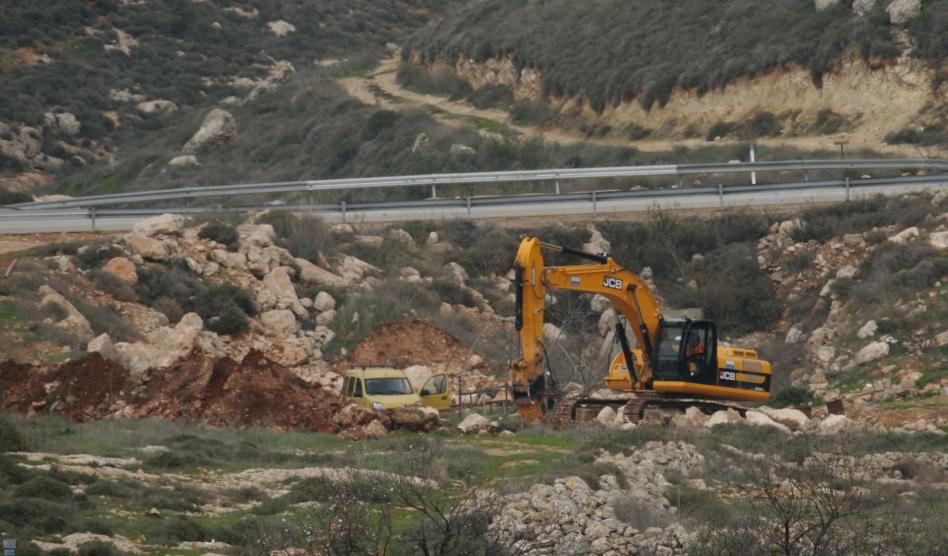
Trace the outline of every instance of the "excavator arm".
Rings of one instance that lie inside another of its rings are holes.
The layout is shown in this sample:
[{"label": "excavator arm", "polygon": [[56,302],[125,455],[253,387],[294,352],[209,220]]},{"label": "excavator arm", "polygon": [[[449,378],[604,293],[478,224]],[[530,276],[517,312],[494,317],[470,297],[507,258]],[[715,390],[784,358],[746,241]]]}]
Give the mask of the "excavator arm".
[{"label": "excavator arm", "polygon": [[[522,239],[514,264],[516,293],[516,327],[520,336],[521,359],[510,364],[513,398],[524,421],[535,422],[542,419],[545,399],[549,392],[551,377],[544,370],[545,349],[543,344],[544,312],[547,289],[583,292],[604,295],[626,319],[645,359],[649,357],[661,320],[661,314],[655,297],[641,278],[617,263],[610,257],[542,243],[536,236]],[[619,338],[628,368],[633,377],[633,386],[637,389],[651,379],[651,366],[645,361],[636,368],[624,332],[619,324]],[[545,267],[542,254],[543,247],[590,260],[590,264]]]}]

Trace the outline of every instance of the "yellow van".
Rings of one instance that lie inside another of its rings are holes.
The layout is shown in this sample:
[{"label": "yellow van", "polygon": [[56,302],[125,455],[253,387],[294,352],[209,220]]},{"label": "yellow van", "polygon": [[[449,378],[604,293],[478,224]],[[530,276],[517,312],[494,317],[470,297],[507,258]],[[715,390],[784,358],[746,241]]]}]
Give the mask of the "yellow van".
[{"label": "yellow van", "polygon": [[381,411],[420,403],[441,410],[448,410],[451,405],[451,400],[446,373],[439,373],[432,375],[420,390],[416,392],[404,372],[400,369],[377,367],[362,367],[348,370],[345,375],[342,394],[347,398],[364,407]]}]

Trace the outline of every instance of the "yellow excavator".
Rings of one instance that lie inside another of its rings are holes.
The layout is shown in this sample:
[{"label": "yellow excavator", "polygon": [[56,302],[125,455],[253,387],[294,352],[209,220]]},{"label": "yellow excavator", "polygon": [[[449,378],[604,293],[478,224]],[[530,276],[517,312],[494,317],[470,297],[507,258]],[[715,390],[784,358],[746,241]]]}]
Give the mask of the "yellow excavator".
[{"label": "yellow excavator", "polygon": [[[696,406],[707,412],[734,406],[726,402],[765,401],[770,395],[771,365],[751,349],[718,346],[715,323],[707,320],[664,319],[656,298],[646,283],[635,273],[623,267],[607,254],[594,254],[576,249],[544,243],[535,237],[526,237],[521,241],[514,264],[516,307],[515,325],[520,337],[521,359],[510,363],[512,397],[524,422],[538,422],[550,417],[560,423],[590,419],[605,407],[624,408],[626,421],[636,422],[655,410],[662,412],[682,411],[689,406]],[[607,387],[619,394],[608,399],[561,398],[548,362],[544,341],[544,318],[547,290],[572,291],[603,295],[613,304],[618,316],[615,333],[620,349],[611,362],[605,381]],[[544,266],[543,248],[591,261],[586,265]]]}]

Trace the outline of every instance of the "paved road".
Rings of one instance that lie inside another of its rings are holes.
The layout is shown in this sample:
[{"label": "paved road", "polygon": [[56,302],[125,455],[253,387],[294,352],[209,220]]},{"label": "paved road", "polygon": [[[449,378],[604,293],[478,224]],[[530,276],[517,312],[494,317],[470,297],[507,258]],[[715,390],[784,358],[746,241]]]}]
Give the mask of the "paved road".
[{"label": "paved road", "polygon": [[[588,199],[563,202],[538,202],[494,205],[465,207],[418,207],[347,212],[346,221],[376,223],[416,220],[497,219],[533,216],[594,215],[594,205]],[[49,232],[92,232],[92,222],[84,211],[64,211],[26,212],[0,211],[0,234],[19,234]],[[843,186],[818,189],[730,193],[723,197],[723,207],[754,207],[842,202],[846,199],[846,190]],[[722,199],[716,195],[689,195],[663,198],[634,198],[602,200],[596,203],[595,214],[601,216],[660,209],[671,210],[722,209]],[[897,195],[915,191],[935,190],[948,188],[948,176],[946,181],[911,185],[886,185],[852,188],[851,199],[881,194]],[[107,216],[99,215],[96,220],[96,231],[127,231],[143,216]],[[339,212],[327,212],[322,214],[330,223],[344,220]]]}]

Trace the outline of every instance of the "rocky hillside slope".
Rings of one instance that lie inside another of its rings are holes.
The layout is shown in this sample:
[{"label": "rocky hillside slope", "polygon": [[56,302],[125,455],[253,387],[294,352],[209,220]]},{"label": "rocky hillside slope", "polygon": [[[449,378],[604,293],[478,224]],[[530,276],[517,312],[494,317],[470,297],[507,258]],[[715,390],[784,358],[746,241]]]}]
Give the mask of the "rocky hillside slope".
[{"label": "rocky hillside slope", "polygon": [[[547,241],[609,252],[650,281],[668,309],[697,308],[716,322],[725,342],[756,347],[774,364],[774,404],[803,406],[843,399],[851,416],[880,427],[944,428],[946,387],[948,236],[945,195],[867,199],[805,212],[801,215],[730,214],[705,220],[678,220],[662,214],[645,223],[600,222],[593,225],[520,229],[464,222],[356,229],[349,225],[328,227],[316,219],[273,212],[234,227],[215,220],[188,227],[180,217],[164,216],[141,222],[131,234],[94,241],[45,245],[20,253],[14,273],[0,283],[4,356],[16,360],[1,373],[9,386],[32,373],[54,373],[3,401],[11,409],[83,416],[189,416],[248,425],[241,414],[214,417],[216,368],[267,367],[279,382],[296,376],[319,390],[338,391],[341,371],[349,365],[381,363],[407,367],[421,380],[435,368],[464,376],[465,388],[501,388],[506,361],[516,356],[510,260],[522,233],[538,234]],[[562,383],[575,382],[586,391],[599,391],[607,360],[618,350],[612,331],[617,314],[600,298],[558,292],[551,300],[545,332],[551,367]],[[70,401],[69,390],[40,385],[64,381],[55,361],[89,353],[114,363],[102,368],[116,377],[116,391],[88,402]],[[207,399],[207,410],[176,407],[174,389],[192,386],[165,381],[169,368],[194,377],[199,389],[186,396]],[[310,404],[289,390],[279,403]],[[551,263],[570,261],[552,255]]]},{"label": "rocky hillside slope", "polygon": [[945,29],[948,11],[943,3],[914,0],[881,1],[787,0],[768,4],[767,9],[742,1],[706,3],[600,2],[593,7],[566,1],[540,2],[479,2],[413,35],[404,51],[403,81],[412,85],[510,109],[519,118],[633,139],[705,137],[709,140],[828,135],[860,144],[905,143],[946,146]]}]

